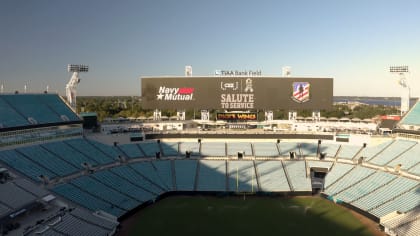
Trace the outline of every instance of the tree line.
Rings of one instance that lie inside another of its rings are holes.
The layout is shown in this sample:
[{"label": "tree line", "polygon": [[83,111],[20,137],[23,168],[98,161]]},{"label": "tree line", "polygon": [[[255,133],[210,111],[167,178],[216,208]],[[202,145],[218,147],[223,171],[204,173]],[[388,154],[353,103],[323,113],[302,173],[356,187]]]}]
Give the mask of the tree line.
[{"label": "tree line", "polygon": [[[85,97],[78,97],[77,102],[77,112],[96,112],[100,121],[101,121],[108,117],[113,118],[123,117],[125,118],[132,117],[137,118],[142,116],[147,118],[153,115],[153,110],[149,109],[143,109],[141,105],[141,99],[137,96],[118,96],[113,97],[103,96],[87,96]],[[357,118],[361,119],[372,118],[379,115],[396,115],[400,114],[399,108],[395,106],[376,105],[356,104],[334,104],[331,110],[321,110],[321,116],[326,118],[335,117],[339,119],[345,117],[352,119],[353,118]],[[273,110],[274,119],[288,119],[288,110]],[[186,119],[200,119],[200,110],[194,110],[186,110]],[[298,112],[298,116],[305,117],[312,117],[312,110],[303,110]],[[174,109],[172,110],[162,110],[162,116],[176,116],[177,111]],[[264,110],[258,110],[258,120],[264,120]],[[210,114],[214,114],[218,111],[216,110],[210,110]],[[223,110],[217,110],[223,113]]]}]

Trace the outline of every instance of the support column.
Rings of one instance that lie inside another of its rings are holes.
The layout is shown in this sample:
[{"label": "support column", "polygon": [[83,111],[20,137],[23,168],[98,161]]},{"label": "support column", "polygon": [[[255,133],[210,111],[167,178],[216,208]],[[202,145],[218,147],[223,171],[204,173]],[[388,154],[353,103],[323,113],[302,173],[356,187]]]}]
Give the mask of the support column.
[{"label": "support column", "polygon": [[321,114],[320,116],[320,111],[318,110],[314,110],[312,113],[312,117],[314,122],[319,122],[320,120]]},{"label": "support column", "polygon": [[201,120],[204,121],[209,121],[210,119],[210,117],[209,110],[201,110]]},{"label": "support column", "polygon": [[273,119],[273,111],[272,110],[269,110],[265,111],[265,120],[268,121],[272,121]]},{"label": "support column", "polygon": [[186,117],[185,112],[185,110],[178,110],[177,113],[177,120],[185,121],[183,120],[187,119],[184,117]]},{"label": "support column", "polygon": [[155,109],[153,115],[153,120],[161,120],[161,111],[159,109]]},{"label": "support column", "polygon": [[289,121],[296,121],[297,117],[297,111],[291,110],[290,112],[289,110],[288,117],[289,117]]}]

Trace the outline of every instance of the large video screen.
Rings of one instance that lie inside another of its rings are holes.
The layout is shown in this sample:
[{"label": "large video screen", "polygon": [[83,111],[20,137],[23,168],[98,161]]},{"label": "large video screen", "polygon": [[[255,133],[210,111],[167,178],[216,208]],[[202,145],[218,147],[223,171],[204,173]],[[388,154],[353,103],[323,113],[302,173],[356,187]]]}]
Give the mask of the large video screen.
[{"label": "large video screen", "polygon": [[285,77],[216,77],[147,77],[141,78],[142,104],[143,108],[150,109],[214,109],[234,111],[246,110],[273,109],[300,110],[305,109],[314,110],[331,109],[333,101],[333,78],[307,78]]}]

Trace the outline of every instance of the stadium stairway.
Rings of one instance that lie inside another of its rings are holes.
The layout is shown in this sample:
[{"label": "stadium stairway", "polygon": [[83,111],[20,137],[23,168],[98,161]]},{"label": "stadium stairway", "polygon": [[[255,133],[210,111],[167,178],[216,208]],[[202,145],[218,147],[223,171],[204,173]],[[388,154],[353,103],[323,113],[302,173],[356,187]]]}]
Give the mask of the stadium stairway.
[{"label": "stadium stairway", "polygon": [[260,179],[259,181],[260,174],[259,176],[258,170],[256,165],[255,160],[253,160],[253,164],[255,173],[255,176],[257,184],[258,190],[261,190]]},{"label": "stadium stairway", "polygon": [[298,146],[298,157],[296,158],[304,158],[304,156],[302,152],[301,145],[301,143],[298,143],[297,148]]},{"label": "stadium stairway", "polygon": [[229,158],[230,155],[228,154],[230,154],[229,149],[227,142],[225,142],[225,148],[226,158]]},{"label": "stadium stairway", "polygon": [[197,161],[196,171],[195,175],[195,179],[193,191],[197,191],[199,181],[200,165],[200,161]]},{"label": "stadium stairway", "polygon": [[276,143],[277,152],[279,153],[279,156],[281,156],[281,149],[279,143]]},{"label": "stadium stairway", "polygon": [[343,146],[341,145],[340,145],[334,157],[333,158],[334,160],[332,165],[331,168],[333,168],[338,159],[338,156],[341,151]]},{"label": "stadium stairway", "polygon": [[172,180],[173,190],[176,191],[177,191],[177,188],[176,173],[174,160],[170,160],[172,175]]},{"label": "stadium stairway", "polygon": [[291,183],[290,177],[287,170],[285,165],[284,165],[283,161],[281,161],[282,167],[284,171],[289,187],[291,192],[295,191]]},{"label": "stadium stairway", "polygon": [[229,182],[229,161],[227,160],[225,160],[225,174],[226,184],[225,182],[226,186],[226,191],[230,192],[228,191],[230,191]]},{"label": "stadium stairway", "polygon": [[255,157],[255,150],[254,145],[252,142],[251,144],[252,156]]},{"label": "stadium stairway", "polygon": [[198,145],[199,145],[199,154],[198,154],[201,159],[202,155],[202,145],[201,140]]}]

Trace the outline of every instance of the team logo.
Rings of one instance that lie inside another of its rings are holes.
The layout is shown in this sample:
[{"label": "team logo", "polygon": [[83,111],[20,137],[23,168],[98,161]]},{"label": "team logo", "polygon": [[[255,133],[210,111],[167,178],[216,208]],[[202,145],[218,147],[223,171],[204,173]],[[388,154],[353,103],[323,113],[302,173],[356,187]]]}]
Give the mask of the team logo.
[{"label": "team logo", "polygon": [[158,92],[157,96],[156,94],[157,100],[170,101],[188,101],[193,100],[194,90],[194,88],[190,87],[175,88],[171,88],[163,86],[161,86],[158,91]]},{"label": "team logo", "polygon": [[292,85],[293,92],[291,97],[295,102],[302,103],[306,102],[310,100],[310,83],[308,82],[294,82]]}]

